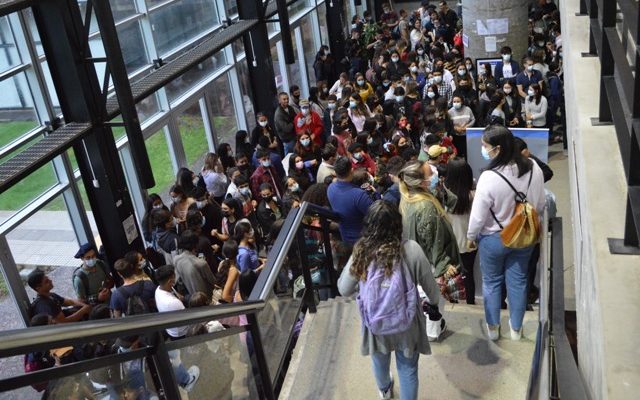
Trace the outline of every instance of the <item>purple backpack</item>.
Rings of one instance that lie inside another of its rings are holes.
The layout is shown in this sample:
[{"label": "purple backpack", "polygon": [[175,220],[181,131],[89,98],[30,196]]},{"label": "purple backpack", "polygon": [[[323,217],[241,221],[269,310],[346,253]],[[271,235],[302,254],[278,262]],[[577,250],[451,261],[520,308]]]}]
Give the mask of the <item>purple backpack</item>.
[{"label": "purple backpack", "polygon": [[389,276],[385,276],[384,268],[372,262],[368,268],[366,281],[359,281],[359,293],[357,300],[363,323],[373,335],[388,335],[404,332],[410,328],[417,311],[417,301],[418,297],[416,285],[414,284],[404,261],[400,260],[394,264],[393,273]]}]

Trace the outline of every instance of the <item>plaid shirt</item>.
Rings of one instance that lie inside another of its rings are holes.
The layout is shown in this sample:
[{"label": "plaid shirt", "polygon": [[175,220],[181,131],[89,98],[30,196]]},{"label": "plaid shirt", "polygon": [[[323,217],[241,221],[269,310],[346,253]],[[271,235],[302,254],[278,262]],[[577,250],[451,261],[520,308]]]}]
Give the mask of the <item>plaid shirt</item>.
[{"label": "plaid shirt", "polygon": [[438,89],[439,96],[445,98],[447,101],[448,106],[451,107],[452,103],[452,96],[453,92],[449,83],[448,83],[443,80],[439,86]]}]

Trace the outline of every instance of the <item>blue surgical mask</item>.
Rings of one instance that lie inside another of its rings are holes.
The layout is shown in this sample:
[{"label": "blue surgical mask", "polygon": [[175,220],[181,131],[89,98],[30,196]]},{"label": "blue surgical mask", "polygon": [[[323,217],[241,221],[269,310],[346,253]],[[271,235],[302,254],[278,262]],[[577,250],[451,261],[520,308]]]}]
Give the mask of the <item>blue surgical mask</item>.
[{"label": "blue surgical mask", "polygon": [[299,142],[303,145],[302,146],[306,147],[310,145],[310,140],[308,139],[304,139]]},{"label": "blue surgical mask", "polygon": [[483,146],[481,148],[481,152],[483,159],[487,160],[487,161],[491,160],[491,157],[488,150]]},{"label": "blue surgical mask", "polygon": [[266,168],[270,167],[271,165],[271,161],[269,160],[263,160],[262,162],[261,160],[261,165]]},{"label": "blue surgical mask", "polygon": [[97,261],[96,257],[91,259],[88,259],[84,261],[86,266],[90,268],[92,268],[96,265]]}]

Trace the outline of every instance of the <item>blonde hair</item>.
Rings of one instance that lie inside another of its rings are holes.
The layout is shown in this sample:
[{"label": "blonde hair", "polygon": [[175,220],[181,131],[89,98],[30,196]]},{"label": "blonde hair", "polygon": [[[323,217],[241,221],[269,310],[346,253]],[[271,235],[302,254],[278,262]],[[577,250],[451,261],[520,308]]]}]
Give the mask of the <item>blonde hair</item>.
[{"label": "blonde hair", "polygon": [[423,169],[425,162],[421,161],[411,161],[402,169],[399,175],[400,179],[399,187],[401,195],[400,212],[404,215],[406,212],[406,205],[410,203],[415,203],[427,201],[433,204],[440,216],[447,219],[447,215],[444,209],[435,196],[422,186],[422,182],[425,182]]},{"label": "blonde hair", "polygon": [[216,154],[211,152],[206,155],[204,162],[204,169],[214,171],[220,157]]}]

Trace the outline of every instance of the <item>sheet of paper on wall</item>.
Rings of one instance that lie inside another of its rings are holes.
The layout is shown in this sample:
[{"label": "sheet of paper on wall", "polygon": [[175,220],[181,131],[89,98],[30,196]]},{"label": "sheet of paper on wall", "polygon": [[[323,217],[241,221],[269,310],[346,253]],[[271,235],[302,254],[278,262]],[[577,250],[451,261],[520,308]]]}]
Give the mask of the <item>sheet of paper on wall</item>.
[{"label": "sheet of paper on wall", "polygon": [[485,51],[488,53],[493,53],[497,51],[496,37],[494,36],[485,36]]},{"label": "sheet of paper on wall", "polygon": [[469,37],[465,34],[463,34],[462,37],[463,46],[466,48],[470,47],[469,46]]},{"label": "sheet of paper on wall", "polygon": [[496,35],[507,34],[509,30],[508,26],[509,24],[509,18],[502,18],[498,19],[477,20],[476,22],[478,35]]}]

